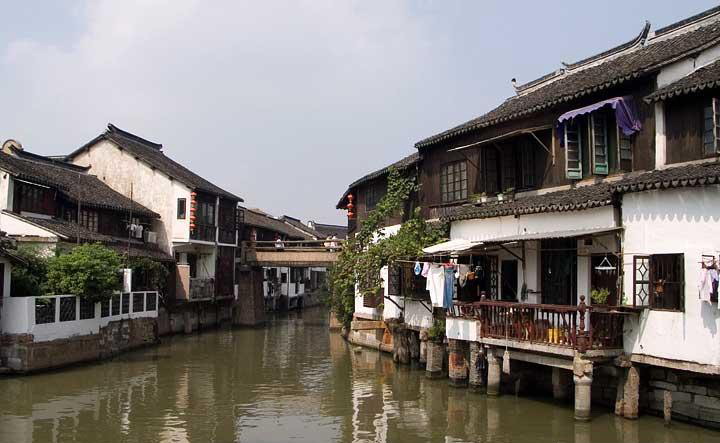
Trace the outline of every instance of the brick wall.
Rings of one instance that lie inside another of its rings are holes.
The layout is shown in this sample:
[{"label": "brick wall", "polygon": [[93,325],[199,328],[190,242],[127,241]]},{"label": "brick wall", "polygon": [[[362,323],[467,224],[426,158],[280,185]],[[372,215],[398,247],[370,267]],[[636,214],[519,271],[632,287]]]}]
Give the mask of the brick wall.
[{"label": "brick wall", "polygon": [[683,371],[653,367],[645,373],[644,394],[642,398],[644,412],[648,412],[659,415],[663,415],[663,400],[665,391],[671,392],[672,398],[672,419],[678,419],[720,429],[720,376],[705,376]]}]

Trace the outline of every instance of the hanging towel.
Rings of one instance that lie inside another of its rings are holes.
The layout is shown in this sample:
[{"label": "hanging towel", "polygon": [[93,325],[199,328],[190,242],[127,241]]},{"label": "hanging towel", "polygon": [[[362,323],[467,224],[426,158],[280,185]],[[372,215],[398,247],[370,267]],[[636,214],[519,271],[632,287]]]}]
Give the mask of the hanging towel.
[{"label": "hanging towel", "polygon": [[[699,284],[699,299],[705,301],[709,301],[713,290],[711,270],[706,268],[702,268],[700,273]],[[714,272],[717,274],[717,271]]]},{"label": "hanging towel", "polygon": [[421,274],[423,277],[427,277],[428,276],[428,272],[431,266],[430,263],[426,262],[424,262]]},{"label": "hanging towel", "polygon": [[414,268],[414,271],[415,275],[419,275],[421,273],[422,269],[420,263],[416,261]]},{"label": "hanging towel", "polygon": [[428,270],[427,275],[426,289],[429,291],[431,300],[433,307],[443,307],[444,287],[444,269],[440,266],[431,265]]},{"label": "hanging towel", "polygon": [[445,277],[444,292],[444,296],[443,307],[449,310],[452,306],[455,293],[455,274],[454,267],[447,267],[444,269]]}]

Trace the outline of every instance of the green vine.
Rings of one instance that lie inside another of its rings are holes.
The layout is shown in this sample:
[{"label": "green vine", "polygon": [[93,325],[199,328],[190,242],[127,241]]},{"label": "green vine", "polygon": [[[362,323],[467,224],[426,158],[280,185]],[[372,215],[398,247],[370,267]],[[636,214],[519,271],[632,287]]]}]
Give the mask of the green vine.
[{"label": "green vine", "polygon": [[387,193],[363,221],[357,233],[348,239],[335,265],[329,270],[328,277],[329,294],[328,303],[337,317],[344,325],[349,326],[353,316],[356,296],[376,295],[382,288],[381,269],[387,265],[392,265],[397,259],[414,259],[422,254],[422,248],[443,240],[446,236],[446,225],[428,223],[420,216],[420,208],[416,208],[407,221],[403,223],[396,234],[388,235],[381,229],[390,217],[404,214],[405,203],[419,188],[413,177],[406,177],[392,167],[388,175]]}]

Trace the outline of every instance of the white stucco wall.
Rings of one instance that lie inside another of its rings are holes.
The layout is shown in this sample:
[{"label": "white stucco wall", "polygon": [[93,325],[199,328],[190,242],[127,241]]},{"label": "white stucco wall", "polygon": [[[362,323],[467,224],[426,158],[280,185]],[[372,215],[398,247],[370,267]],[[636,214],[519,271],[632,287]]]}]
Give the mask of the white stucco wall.
[{"label": "white stucco wall", "polygon": [[23,236],[40,237],[52,239],[58,239],[57,235],[45,229],[30,223],[12,214],[5,212],[0,212],[0,229],[6,232],[10,236]]},{"label": "white stucco wall", "polygon": [[720,186],[701,187],[627,194],[623,197],[624,251],[624,292],[632,304],[633,284],[633,256],[666,253],[684,253],[685,287],[684,312],[644,310],[638,320],[626,320],[624,342],[626,352],[677,360],[716,365],[720,364],[720,313],[716,304],[698,300],[698,282],[702,254],[710,254],[717,257],[720,253]]},{"label": "white stucco wall", "polygon": [[450,240],[461,239],[473,241],[481,241],[489,238],[515,235],[558,231],[603,228],[609,228],[617,226],[613,206],[607,206],[587,210],[552,213],[545,213],[516,216],[511,216],[466,220],[451,222]]},{"label": "white stucco wall", "polygon": [[408,326],[416,328],[430,328],[433,323],[432,313],[425,307],[432,309],[431,302],[427,301],[424,303],[426,307],[422,306],[421,302],[414,300],[406,299],[404,305],[404,321]]},{"label": "white stucco wall", "polygon": [[703,51],[695,57],[691,57],[680,60],[663,68],[657,76],[657,87],[661,88],[690,74],[699,68],[715,61],[720,57],[720,45],[715,45]]},{"label": "white stucco wall", "polygon": [[457,318],[446,318],[446,335],[448,339],[453,339],[467,341],[477,341],[477,321]]},{"label": "white stucco wall", "polygon": [[10,174],[6,171],[0,169],[0,210],[12,210],[13,198],[14,180]]},{"label": "white stucco wall", "polygon": [[[91,319],[79,320],[79,302],[76,302],[76,320],[59,322],[59,299],[72,296],[26,297],[6,297],[2,306],[2,314],[0,318],[0,332],[11,334],[32,334],[35,342],[47,341],[81,335],[98,334],[101,327],[106,326],[109,322],[125,318],[138,318],[142,317],[157,318],[159,303],[157,293],[153,292],[156,299],[156,309],[152,311],[132,312],[133,304],[131,299],[129,306],[130,313],[101,317],[101,303],[95,303],[95,317]],[[36,298],[56,298],[55,323],[35,324],[35,302]],[[145,296],[146,292],[134,292],[140,296]]]},{"label": "white stucco wall", "polygon": [[[189,188],[176,180],[172,180],[168,176],[144,163],[126,151],[120,149],[110,141],[102,140],[87,150],[76,155],[73,160],[74,164],[90,167],[89,173],[95,175],[112,188],[126,196],[130,196],[131,184],[133,199],[144,206],[160,214],[161,219],[153,221],[152,231],[157,232],[159,246],[167,252],[172,255],[172,241],[176,239],[186,242],[189,235],[188,220],[182,221],[176,220],[176,213],[177,197],[187,198],[188,212],[190,203]],[[182,231],[175,233],[175,228]]]}]

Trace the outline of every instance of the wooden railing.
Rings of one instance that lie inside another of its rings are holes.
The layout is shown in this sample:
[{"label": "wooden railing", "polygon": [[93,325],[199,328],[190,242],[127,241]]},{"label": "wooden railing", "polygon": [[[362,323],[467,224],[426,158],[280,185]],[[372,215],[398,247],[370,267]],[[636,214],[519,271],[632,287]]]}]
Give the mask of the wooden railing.
[{"label": "wooden railing", "polygon": [[576,306],[532,304],[498,301],[482,301],[470,303],[456,303],[449,314],[455,317],[479,320],[478,337],[515,340],[548,345],[567,347],[583,352],[589,349],[615,349],[622,348],[623,323],[626,313],[606,308],[598,308],[585,305],[585,296],[580,296],[581,302]]},{"label": "wooden railing", "polygon": [[325,251],[340,252],[346,240],[338,239],[326,239],[322,240],[276,241],[247,241],[243,242],[243,247],[254,249],[258,251],[305,251],[309,252],[316,251]]}]

